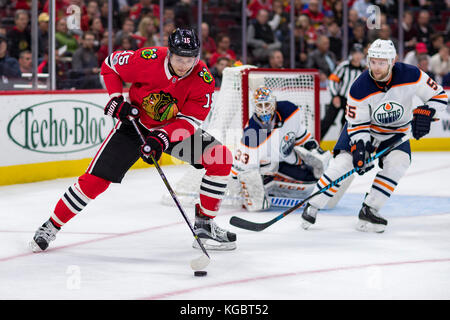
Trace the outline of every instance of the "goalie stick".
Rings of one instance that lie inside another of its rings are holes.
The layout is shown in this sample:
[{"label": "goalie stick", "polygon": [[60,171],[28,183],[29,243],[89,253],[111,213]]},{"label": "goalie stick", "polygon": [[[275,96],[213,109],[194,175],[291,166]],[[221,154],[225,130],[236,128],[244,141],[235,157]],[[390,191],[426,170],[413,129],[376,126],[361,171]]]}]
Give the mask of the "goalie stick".
[{"label": "goalie stick", "polygon": [[[158,163],[150,153],[151,159],[158,172],[167,188],[175,203],[183,217],[190,229],[195,239],[199,245],[204,255],[192,260],[191,261],[190,265],[193,270],[202,270],[208,265],[210,261],[210,257],[208,253],[200,240],[194,230],[190,222],[175,193],[169,183],[163,171]],[[139,128],[136,123],[136,121],[133,117],[129,117],[129,119],[133,125],[141,140],[144,145],[146,142]]]},{"label": "goalie stick", "polygon": [[[350,176],[354,173],[358,171],[359,169],[354,168],[343,175],[329,184],[301,201],[294,206],[267,222],[263,223],[252,222],[235,216],[231,217],[230,224],[236,227],[252,231],[260,231],[264,230],[270,226],[304,205],[306,202],[315,196],[324,192]],[[371,162],[392,150],[408,140],[410,139],[410,134],[405,135],[390,146],[378,152],[374,155],[366,160],[366,164]]]}]

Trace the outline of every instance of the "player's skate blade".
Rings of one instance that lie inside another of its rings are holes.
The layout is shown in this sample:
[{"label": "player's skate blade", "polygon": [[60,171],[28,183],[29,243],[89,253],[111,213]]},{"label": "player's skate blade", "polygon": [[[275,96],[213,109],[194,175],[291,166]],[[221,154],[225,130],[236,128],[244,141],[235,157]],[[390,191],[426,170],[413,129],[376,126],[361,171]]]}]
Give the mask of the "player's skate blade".
[{"label": "player's skate blade", "polygon": [[[196,212],[194,230],[197,235],[199,239],[207,250],[216,250],[220,251],[233,250],[236,248],[236,234],[219,227],[215,222],[213,218],[208,217],[202,214],[200,206],[197,204],[195,208]],[[200,246],[196,240],[193,243],[193,247],[200,250]]]},{"label": "player's skate blade", "polygon": [[363,206],[360,211],[359,216],[359,220],[356,226],[356,230],[364,232],[371,232],[382,233],[385,231],[387,224],[387,220],[381,217],[374,209],[367,206],[367,205],[363,204]]},{"label": "player's skate blade", "polygon": [[318,210],[318,209],[312,206],[308,203],[305,208],[302,214],[302,223],[301,225],[304,230],[306,230],[312,225],[315,223]]},{"label": "player's skate blade", "polygon": [[[205,248],[206,249],[212,251],[228,251],[236,249],[236,242],[219,242],[212,239],[208,239],[202,238],[200,240]],[[200,249],[200,247],[197,241],[194,241],[192,246],[194,247],[192,248]]]},{"label": "player's skate blade", "polygon": [[56,233],[60,230],[49,220],[48,220],[37,230],[32,240],[29,244],[30,249],[34,252],[39,252],[43,251],[47,249],[51,241],[55,240],[56,236]]}]

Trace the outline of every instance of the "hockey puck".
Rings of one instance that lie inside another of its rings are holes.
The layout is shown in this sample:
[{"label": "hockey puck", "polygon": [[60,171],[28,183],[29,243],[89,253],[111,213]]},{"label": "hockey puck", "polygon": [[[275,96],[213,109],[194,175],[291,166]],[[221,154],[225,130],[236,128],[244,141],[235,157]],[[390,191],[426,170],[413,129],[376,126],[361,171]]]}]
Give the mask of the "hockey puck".
[{"label": "hockey puck", "polygon": [[194,275],[198,277],[202,277],[207,275],[207,271],[196,271],[195,270]]}]

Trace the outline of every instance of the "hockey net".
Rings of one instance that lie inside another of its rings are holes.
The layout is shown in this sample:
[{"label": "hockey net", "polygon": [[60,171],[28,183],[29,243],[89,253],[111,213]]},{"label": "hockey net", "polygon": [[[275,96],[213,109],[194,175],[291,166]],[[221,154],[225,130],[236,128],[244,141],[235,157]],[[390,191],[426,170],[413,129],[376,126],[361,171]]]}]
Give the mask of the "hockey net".
[{"label": "hockey net", "polygon": [[[210,113],[201,127],[230,149],[233,153],[240,144],[244,127],[254,112],[252,104],[250,100],[254,92],[258,87],[265,86],[271,89],[278,101],[287,100],[298,106],[303,114],[303,125],[319,140],[320,131],[319,76],[317,70],[311,69],[264,69],[246,65],[244,66],[226,68],[223,73],[222,84],[220,90],[215,96]],[[201,180],[204,174],[205,169],[195,169],[189,166],[184,175],[174,186],[174,190],[182,204],[193,204],[199,201],[199,191]],[[242,205],[242,197],[230,186],[221,205]],[[171,203],[168,195],[163,197],[163,203]]]}]

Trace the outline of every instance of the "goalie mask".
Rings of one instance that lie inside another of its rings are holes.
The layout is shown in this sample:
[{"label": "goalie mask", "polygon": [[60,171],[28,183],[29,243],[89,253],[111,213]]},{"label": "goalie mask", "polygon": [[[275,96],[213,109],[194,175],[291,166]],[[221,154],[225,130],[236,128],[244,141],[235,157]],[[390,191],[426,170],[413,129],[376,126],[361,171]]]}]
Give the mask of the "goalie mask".
[{"label": "goalie mask", "polygon": [[265,87],[259,87],[254,93],[253,98],[253,102],[255,110],[255,113],[257,117],[261,122],[264,127],[272,126],[271,125],[274,119],[273,115],[274,115],[276,108],[276,99],[272,92],[269,88]]},{"label": "goalie mask", "polygon": [[[392,41],[388,40],[376,39],[371,45],[368,50],[367,61],[369,69],[369,74],[374,80],[382,82],[388,81],[391,75],[391,72],[395,61],[396,55],[396,50]],[[370,60],[374,58],[377,59],[383,59],[379,63],[382,65],[386,65],[387,71],[387,75],[381,79],[375,79],[373,72],[373,64],[376,62]]]}]

